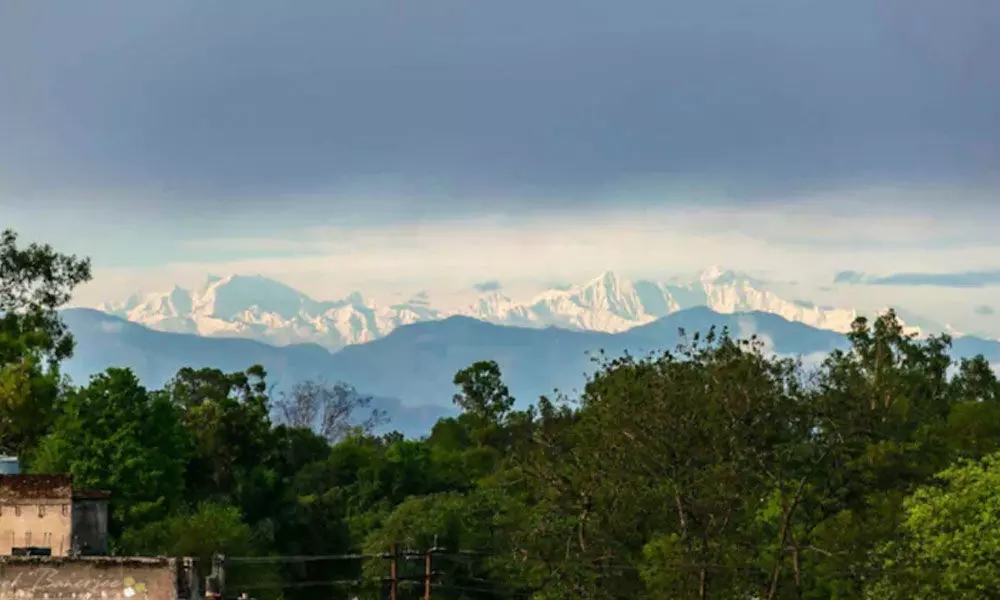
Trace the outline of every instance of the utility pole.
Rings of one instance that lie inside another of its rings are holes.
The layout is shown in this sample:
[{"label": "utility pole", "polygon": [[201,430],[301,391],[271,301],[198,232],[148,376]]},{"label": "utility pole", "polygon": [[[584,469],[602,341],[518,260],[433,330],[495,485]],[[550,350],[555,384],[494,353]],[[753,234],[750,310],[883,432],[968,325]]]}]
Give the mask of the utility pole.
[{"label": "utility pole", "polygon": [[398,578],[398,558],[397,545],[394,541],[391,546],[390,586],[390,600],[397,600]]},{"label": "utility pole", "polygon": [[432,567],[432,549],[428,549],[425,554],[425,581],[424,600],[431,600]]},{"label": "utility pole", "polygon": [[221,600],[224,592],[225,585],[224,564],[224,555],[218,554],[212,558],[212,573],[206,578],[205,593],[205,600]]},{"label": "utility pole", "polygon": [[425,583],[424,600],[431,600],[431,591],[433,572],[432,557],[434,553],[439,551],[438,544],[438,536],[434,535],[433,546],[426,551],[425,556]]}]

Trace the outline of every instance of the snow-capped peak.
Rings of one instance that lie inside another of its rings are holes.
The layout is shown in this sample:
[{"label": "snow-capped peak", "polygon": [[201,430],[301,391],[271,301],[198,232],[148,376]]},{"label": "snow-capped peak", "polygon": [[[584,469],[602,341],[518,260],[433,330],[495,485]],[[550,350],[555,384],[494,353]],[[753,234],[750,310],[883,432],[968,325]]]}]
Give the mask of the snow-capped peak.
[{"label": "snow-capped peak", "polygon": [[358,291],[338,300],[318,301],[287,285],[261,275],[213,276],[192,291],[177,287],[160,294],[134,295],[123,303],[102,305],[101,309],[158,329],[208,335],[249,337],[273,343],[315,342],[332,349],[380,338],[400,325],[462,315],[498,324],[537,327],[555,326],[573,329],[617,332],[650,322],[684,308],[704,305],[718,312],[764,311],[824,329],[847,331],[857,314],[854,310],[816,307],[812,304],[783,299],[752,278],[714,265],[688,280],[632,280],[609,270],[581,284],[546,290],[527,299],[514,299],[497,286],[479,291],[473,299],[448,304],[456,308],[442,309],[427,291],[416,293],[408,301],[381,307]]},{"label": "snow-capped peak", "polygon": [[724,276],[729,275],[730,272],[718,265],[712,265],[701,272],[698,279],[704,284],[708,284],[713,283]]}]

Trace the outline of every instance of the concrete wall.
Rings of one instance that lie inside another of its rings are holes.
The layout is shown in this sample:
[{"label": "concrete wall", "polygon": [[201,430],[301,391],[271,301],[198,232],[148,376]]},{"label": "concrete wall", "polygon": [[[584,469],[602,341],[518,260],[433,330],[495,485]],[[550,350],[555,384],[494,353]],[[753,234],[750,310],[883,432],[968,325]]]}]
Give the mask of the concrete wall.
[{"label": "concrete wall", "polygon": [[0,600],[168,600],[189,599],[197,596],[197,575],[188,561],[164,558],[90,557],[73,558],[41,557],[0,557]]}]

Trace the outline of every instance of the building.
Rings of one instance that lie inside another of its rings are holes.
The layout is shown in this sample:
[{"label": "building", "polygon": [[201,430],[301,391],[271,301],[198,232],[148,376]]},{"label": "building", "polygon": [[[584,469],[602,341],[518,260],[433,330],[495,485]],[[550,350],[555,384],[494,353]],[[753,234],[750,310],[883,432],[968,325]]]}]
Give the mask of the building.
[{"label": "building", "polygon": [[0,556],[0,600],[86,600],[205,600],[200,594],[197,565],[191,558],[103,557]]},{"label": "building", "polygon": [[39,554],[55,556],[84,555],[107,555],[108,541],[108,510],[109,492],[74,489],[70,475],[43,475],[13,474],[9,472],[0,475],[0,555],[27,554]]}]

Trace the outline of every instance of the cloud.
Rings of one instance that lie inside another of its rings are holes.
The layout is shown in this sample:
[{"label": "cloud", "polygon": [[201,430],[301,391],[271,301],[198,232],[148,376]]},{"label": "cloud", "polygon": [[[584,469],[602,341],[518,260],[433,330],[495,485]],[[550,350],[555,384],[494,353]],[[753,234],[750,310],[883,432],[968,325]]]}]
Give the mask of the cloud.
[{"label": "cloud", "polygon": [[867,282],[865,274],[855,271],[845,270],[847,271],[840,271],[835,274],[833,281],[834,284],[861,284]]},{"label": "cloud", "polygon": [[755,319],[748,317],[742,317],[737,320],[736,326],[737,330],[734,334],[737,339],[742,339],[747,340],[755,336],[761,342],[763,351],[768,354],[775,354],[775,344],[773,338],[766,334],[757,330]]},{"label": "cloud", "polygon": [[775,351],[776,345],[773,339],[768,335],[757,330],[755,321],[750,318],[739,318],[736,323],[737,329],[734,336],[739,339],[749,339],[754,336],[761,342],[763,352],[781,359],[790,359],[800,361],[806,374],[811,373],[819,368],[829,356],[829,352],[817,352],[806,354],[780,353]]},{"label": "cloud", "polygon": [[928,273],[910,272],[896,273],[884,276],[875,276],[855,271],[839,271],[834,278],[834,283],[898,286],[926,286],[968,288],[976,288],[1000,285],[1000,270],[982,270],[945,273]]},{"label": "cloud", "polygon": [[476,290],[484,293],[489,292],[498,291],[502,289],[501,283],[496,280],[488,281],[476,284],[472,287]]},{"label": "cloud", "polygon": [[[266,0],[244,0],[238,12],[197,0],[139,3],[94,0],[84,3],[15,3],[0,7],[0,132],[0,187],[13,204],[59,197],[65,205],[90,200],[168,218],[174,210],[237,219],[249,213],[312,218],[319,214],[376,213],[386,205],[369,200],[398,189],[411,198],[396,211],[404,218],[481,213],[493,205],[481,198],[492,194],[511,209],[572,209],[605,201],[596,191],[619,186],[712,186],[747,200],[768,201],[773,195],[882,183],[993,183],[1000,154],[1000,71],[994,67],[1000,41],[990,24],[1000,17],[1000,3],[988,1],[950,3],[931,0],[838,1],[762,0],[743,4],[638,0],[628,3],[511,0],[504,2],[302,2],[278,11]],[[664,202],[657,193],[644,202]]]},{"label": "cloud", "polygon": [[[966,228],[968,243],[964,246],[935,244],[933,239],[918,247],[903,240],[894,245],[878,244],[881,223],[919,227],[927,215],[902,216],[861,213],[844,217],[842,205],[790,211],[787,206],[668,206],[639,210],[613,207],[598,213],[592,210],[563,215],[482,216],[403,224],[349,224],[290,229],[276,228],[268,235],[243,235],[240,227],[219,227],[219,232],[186,239],[152,229],[135,229],[135,239],[116,239],[113,230],[99,238],[108,242],[109,252],[94,255],[95,279],[78,297],[105,300],[141,289],[168,287],[175,282],[185,286],[200,283],[207,274],[260,273],[277,278],[317,298],[335,298],[358,289],[372,294],[376,288],[400,291],[465,289],[489,279],[501,281],[508,296],[521,286],[578,283],[610,269],[628,277],[662,280],[674,275],[687,276],[716,263],[777,285],[795,279],[798,283],[788,295],[821,304],[840,304],[845,285],[817,293],[845,264],[860,265],[873,272],[895,269],[946,269],[961,266],[969,270],[986,270],[1000,249],[985,219],[970,221],[962,214],[940,217],[942,230]],[[767,223],[784,223],[815,243],[807,244],[785,238],[777,226],[761,226]],[[855,228],[860,244],[849,247],[836,244],[836,230]],[[90,255],[91,237],[85,237],[65,249]],[[135,265],[130,258],[147,252],[149,264]],[[849,286],[855,296],[868,286]],[[80,232],[89,230],[82,219],[76,223]],[[884,292],[871,302],[887,303]],[[155,243],[157,235],[174,236]]]},{"label": "cloud", "polygon": [[995,314],[995,309],[988,305],[979,305],[974,310],[975,314],[983,316],[991,316]]}]

